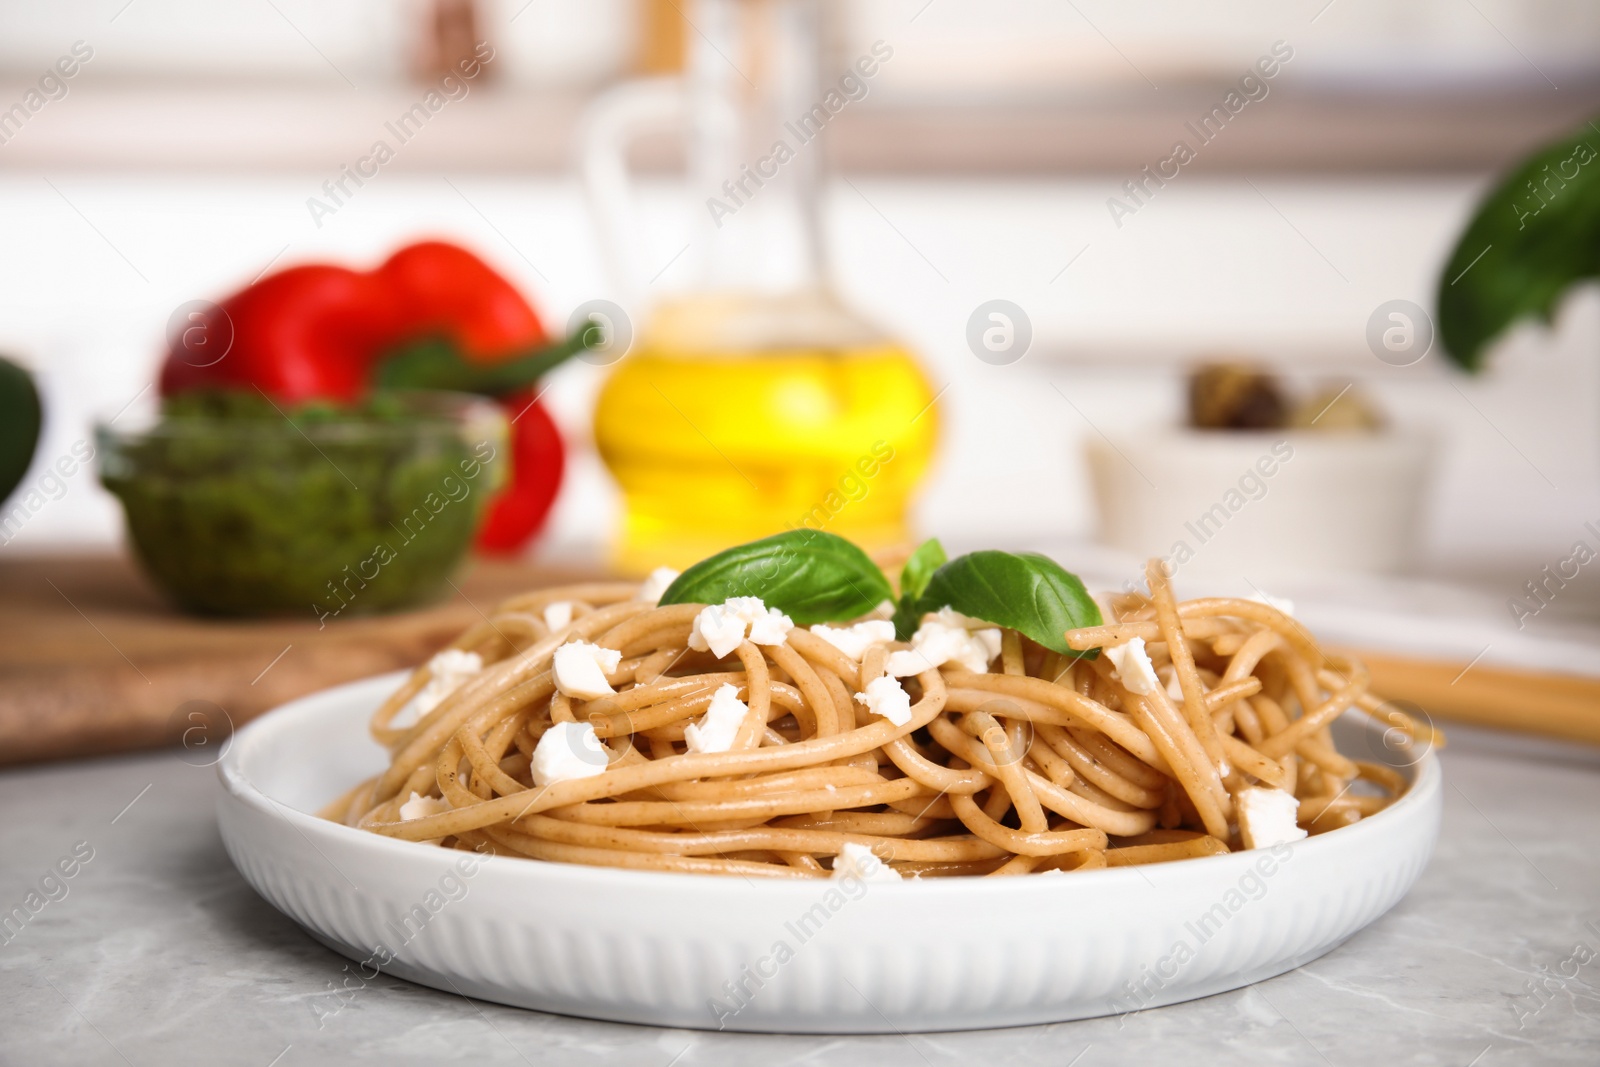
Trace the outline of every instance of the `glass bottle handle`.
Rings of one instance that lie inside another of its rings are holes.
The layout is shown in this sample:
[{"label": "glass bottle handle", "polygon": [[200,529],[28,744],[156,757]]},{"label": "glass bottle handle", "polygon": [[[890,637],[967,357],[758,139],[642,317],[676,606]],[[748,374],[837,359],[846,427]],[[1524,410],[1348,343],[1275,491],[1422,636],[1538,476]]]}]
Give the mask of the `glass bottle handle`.
[{"label": "glass bottle handle", "polygon": [[640,307],[649,281],[641,255],[643,227],[636,203],[633,177],[628,164],[628,148],[642,133],[685,127],[688,94],[683,79],[675,77],[629,80],[598,95],[585,113],[580,130],[580,166],[589,205],[598,231],[608,272],[628,307]]}]

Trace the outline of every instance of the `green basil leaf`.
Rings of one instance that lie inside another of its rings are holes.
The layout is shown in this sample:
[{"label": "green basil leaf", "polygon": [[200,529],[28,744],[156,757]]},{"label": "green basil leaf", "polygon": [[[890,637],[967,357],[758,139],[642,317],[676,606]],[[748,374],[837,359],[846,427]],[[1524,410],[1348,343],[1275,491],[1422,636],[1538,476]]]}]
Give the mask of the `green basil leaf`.
[{"label": "green basil leaf", "polygon": [[1549,321],[1555,304],[1577,281],[1600,276],[1600,138],[1591,123],[1572,136],[1539,151],[1509,174],[1483,199],[1440,275],[1437,302],[1439,338],[1447,354],[1465,370],[1480,371],[1487,346],[1512,323],[1527,316]]},{"label": "green basil leaf", "polygon": [[917,602],[908,596],[902,596],[896,607],[893,617],[897,641],[909,641],[919,625],[922,612]]},{"label": "green basil leaf", "polygon": [[902,597],[909,598],[914,601],[922,595],[933,573],[949,559],[938,539],[930,539],[923,542],[906,561],[902,571],[900,584]]},{"label": "green basil leaf", "polygon": [[949,560],[938,539],[929,539],[921,544],[906,561],[901,574],[901,595],[893,617],[897,639],[908,641],[919,625],[921,612],[918,607],[918,602],[934,572]]},{"label": "green basil leaf", "polygon": [[660,605],[687,603],[719,604],[730,597],[755,596],[790,616],[796,625],[852,619],[867,613],[893,596],[887,577],[858,546],[836,535],[800,528],[728,549],[689,567],[665,590]]},{"label": "green basil leaf", "polygon": [[1073,656],[1085,655],[1068,648],[1063,637],[1067,630],[1102,624],[1102,615],[1080,579],[1045,556],[1031,553],[1019,554],[991,550],[965,554],[940,567],[932,576],[916,606],[919,614],[949,606],[961,614],[1016,630],[1048,649]]}]

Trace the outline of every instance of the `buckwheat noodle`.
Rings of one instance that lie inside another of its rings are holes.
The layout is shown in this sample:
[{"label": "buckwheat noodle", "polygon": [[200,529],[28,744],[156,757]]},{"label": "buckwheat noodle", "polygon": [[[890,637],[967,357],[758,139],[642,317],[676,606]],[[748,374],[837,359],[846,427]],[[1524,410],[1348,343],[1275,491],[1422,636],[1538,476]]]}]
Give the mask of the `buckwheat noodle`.
[{"label": "buckwheat noodle", "polygon": [[[1351,707],[1375,716],[1403,746],[1438,744],[1435,731],[1370,694],[1364,666],[1324,652],[1290,615],[1253,600],[1213,598],[1177,602],[1159,562],[1147,567],[1150,594],[1113,596],[1106,624],[1065,634],[1072,650],[1113,647],[1140,638],[1161,684],[1136,693],[1104,652],[1091,660],[1062,656],[1008,629],[985,674],[950,663],[900,680],[911,699],[910,720],[898,726],[853,698],[884,673],[895,642],[870,647],[859,661],[800,626],[777,645],[742,643],[725,659],[688,647],[699,605],[655,606],[631,583],[597,583],[548,589],[512,598],[448,646],[484,663],[412,724],[400,715],[435,677],[424,665],[375,713],[370,731],[391,753],[388,769],[329,804],[323,816],[390,837],[488,853],[608,867],[801,879],[827,877],[847,843],[865,847],[902,876],[1014,875],[1077,871],[1208,856],[1242,848],[1237,797],[1251,787],[1282,789],[1298,800],[1298,825],[1315,835],[1379,812],[1405,790],[1405,779],[1385,764],[1349,759],[1334,748],[1328,725]],[[531,761],[540,739],[558,723],[590,724],[602,747],[603,772],[535,785]],[[553,656],[559,646],[576,639],[621,652],[620,663],[605,675],[615,694],[585,701],[556,691]],[[750,708],[727,752],[686,752],[685,733],[727,684]],[[543,609],[561,601],[571,606],[570,621],[551,630]],[[400,808],[425,797],[430,813],[404,819]]]}]

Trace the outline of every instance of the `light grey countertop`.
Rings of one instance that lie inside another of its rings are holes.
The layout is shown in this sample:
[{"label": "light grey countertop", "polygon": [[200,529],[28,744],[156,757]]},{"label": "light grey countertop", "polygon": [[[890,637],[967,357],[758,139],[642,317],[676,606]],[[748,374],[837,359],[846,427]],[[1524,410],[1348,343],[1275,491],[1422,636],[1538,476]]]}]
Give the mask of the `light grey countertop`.
[{"label": "light grey countertop", "polygon": [[[1258,986],[1126,1017],[981,1032],[877,1037],[758,1036],[655,1029],[560,1017],[464,999],[384,976],[365,985],[336,1016],[321,1019],[313,1008],[343,976],[345,963],[256,896],[227,860],[214,823],[215,773],[168,752],[0,772],[0,913],[44,902],[22,925],[13,917],[0,942],[0,1062],[11,1064],[226,1064],[285,1067],[316,1063],[428,1064],[459,1057],[482,1063],[696,1065],[715,1064],[1056,1064],[1277,1063],[1334,1067],[1396,1063],[1491,1067],[1513,1063],[1596,1065],[1600,1055],[1600,751],[1456,727],[1443,757],[1446,781],[1443,837],[1421,881],[1395,909],[1326,957]],[[72,877],[47,877],[63,859]]]}]

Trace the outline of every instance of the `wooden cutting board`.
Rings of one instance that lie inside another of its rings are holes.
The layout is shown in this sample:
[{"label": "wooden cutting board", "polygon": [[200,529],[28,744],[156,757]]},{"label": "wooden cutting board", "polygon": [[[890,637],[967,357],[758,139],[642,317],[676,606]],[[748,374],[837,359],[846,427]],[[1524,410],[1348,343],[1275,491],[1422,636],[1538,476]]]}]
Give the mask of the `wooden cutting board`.
[{"label": "wooden cutting board", "polygon": [[128,559],[108,555],[0,558],[0,764],[79,757],[175,744],[198,710],[209,721],[224,714],[234,727],[281,703],[325,687],[421,662],[506,596],[534,587],[590,578],[595,574],[510,563],[474,561],[455,579],[458,590],[448,599],[421,610],[387,616],[329,621],[323,629],[312,616],[265,621],[203,619],[176,613]]}]

